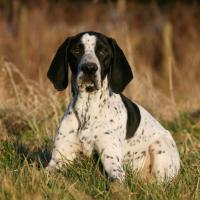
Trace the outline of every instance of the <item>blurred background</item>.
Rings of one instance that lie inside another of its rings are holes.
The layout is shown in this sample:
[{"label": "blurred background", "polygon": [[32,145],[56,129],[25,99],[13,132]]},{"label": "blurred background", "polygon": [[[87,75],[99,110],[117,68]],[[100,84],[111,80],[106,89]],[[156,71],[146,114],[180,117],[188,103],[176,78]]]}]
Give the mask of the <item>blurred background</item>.
[{"label": "blurred background", "polygon": [[144,106],[160,119],[171,120],[182,112],[192,113],[198,115],[200,110],[200,1],[146,0],[136,1],[130,0],[37,0],[0,0],[0,108],[18,108],[24,110],[28,113],[40,115],[45,115],[50,110],[56,113],[57,104],[61,102],[65,104],[70,92],[69,90],[60,93],[56,91],[47,79],[46,74],[50,63],[58,47],[66,37],[76,34],[80,32],[89,30],[101,32],[111,37],[115,38],[119,45],[123,50],[134,72],[134,80],[130,83],[125,92],[131,99],[136,101]]}]

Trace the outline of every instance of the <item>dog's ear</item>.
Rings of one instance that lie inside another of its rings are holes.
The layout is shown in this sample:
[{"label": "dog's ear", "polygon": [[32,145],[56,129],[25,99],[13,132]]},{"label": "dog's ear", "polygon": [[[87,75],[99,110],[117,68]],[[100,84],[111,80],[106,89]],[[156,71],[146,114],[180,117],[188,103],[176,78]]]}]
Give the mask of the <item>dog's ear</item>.
[{"label": "dog's ear", "polygon": [[113,92],[118,93],[122,93],[122,92],[130,81],[132,80],[133,76],[131,68],[121,48],[120,48],[115,40],[111,38],[108,38],[109,42],[112,48],[113,54],[113,58],[110,70],[110,75],[109,73],[110,79],[110,85]]},{"label": "dog's ear", "polygon": [[68,62],[67,53],[68,49],[71,38],[67,38],[58,49],[52,61],[49,69],[47,75],[50,80],[53,84],[56,89],[60,91],[64,90],[67,87],[68,83]]}]

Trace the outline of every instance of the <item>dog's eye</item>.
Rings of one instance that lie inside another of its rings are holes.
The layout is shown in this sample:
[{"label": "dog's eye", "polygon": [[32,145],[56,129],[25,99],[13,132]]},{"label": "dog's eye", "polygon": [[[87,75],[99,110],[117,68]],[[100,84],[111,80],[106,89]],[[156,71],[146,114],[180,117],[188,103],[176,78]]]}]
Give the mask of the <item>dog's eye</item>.
[{"label": "dog's eye", "polygon": [[101,56],[104,56],[106,54],[106,50],[105,47],[101,46],[103,45],[98,45],[96,49],[97,54]]},{"label": "dog's eye", "polygon": [[103,50],[99,51],[99,55],[104,56],[105,52],[106,51]]},{"label": "dog's eye", "polygon": [[76,55],[80,55],[82,53],[83,49],[81,45],[77,45],[73,47],[71,51],[72,51],[72,53]]}]

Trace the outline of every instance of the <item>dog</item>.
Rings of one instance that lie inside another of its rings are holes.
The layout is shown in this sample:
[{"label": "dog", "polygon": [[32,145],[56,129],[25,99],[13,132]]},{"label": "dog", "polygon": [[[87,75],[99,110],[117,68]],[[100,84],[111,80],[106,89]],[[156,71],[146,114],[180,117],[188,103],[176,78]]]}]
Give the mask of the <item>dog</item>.
[{"label": "dog", "polygon": [[97,151],[100,155],[103,166],[110,179],[124,182],[125,176],[124,165],[128,164],[135,173],[148,180],[156,180],[160,182],[172,180],[178,174],[180,167],[180,160],[178,151],[175,143],[169,131],[162,127],[160,123],[147,111],[141,106],[136,103],[132,102],[126,97],[122,93],[126,86],[133,79],[133,74],[130,66],[122,50],[114,39],[108,37],[100,33],[91,32],[86,32],[80,33],[72,37],[68,37],[58,49],[48,71],[47,76],[57,90],[61,91],[67,88],[68,84],[68,72],[70,67],[71,73],[71,100],[61,121],[55,137],[53,150],[51,159],[47,167],[48,172],[54,169],[60,169],[64,164],[71,162],[81,153],[87,156],[91,156],[93,151]]}]

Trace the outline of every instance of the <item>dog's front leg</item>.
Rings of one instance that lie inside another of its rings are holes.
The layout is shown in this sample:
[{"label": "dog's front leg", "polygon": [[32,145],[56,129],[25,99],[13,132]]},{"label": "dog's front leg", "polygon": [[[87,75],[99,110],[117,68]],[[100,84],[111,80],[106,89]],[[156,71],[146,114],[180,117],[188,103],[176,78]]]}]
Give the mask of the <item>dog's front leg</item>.
[{"label": "dog's front leg", "polygon": [[113,180],[118,180],[121,182],[123,182],[125,178],[125,173],[123,169],[122,162],[123,157],[122,152],[122,146],[119,139],[118,138],[114,138],[110,135],[105,135],[101,137],[103,139],[99,140],[97,138],[97,140],[96,144],[98,152],[101,154],[101,160],[104,167],[109,177]]},{"label": "dog's front leg", "polygon": [[81,144],[77,136],[78,129],[79,123],[78,125],[78,121],[74,112],[68,112],[63,118],[58,129],[54,142],[54,146],[51,159],[47,167],[47,171],[51,171],[54,169],[58,169],[65,163],[70,162],[74,160],[76,156],[80,151]]}]

